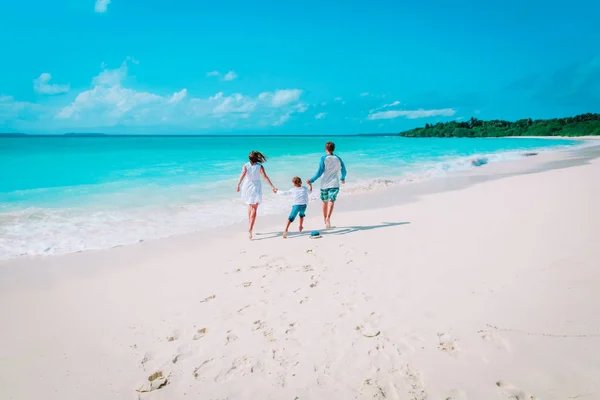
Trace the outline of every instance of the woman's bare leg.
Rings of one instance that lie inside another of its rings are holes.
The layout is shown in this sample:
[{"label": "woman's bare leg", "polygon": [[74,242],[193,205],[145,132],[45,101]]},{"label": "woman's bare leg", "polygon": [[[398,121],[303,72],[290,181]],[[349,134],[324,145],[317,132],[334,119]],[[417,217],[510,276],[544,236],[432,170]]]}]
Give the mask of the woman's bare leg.
[{"label": "woman's bare leg", "polygon": [[258,203],[250,205],[249,206],[249,238],[252,239],[252,234],[257,214]]}]

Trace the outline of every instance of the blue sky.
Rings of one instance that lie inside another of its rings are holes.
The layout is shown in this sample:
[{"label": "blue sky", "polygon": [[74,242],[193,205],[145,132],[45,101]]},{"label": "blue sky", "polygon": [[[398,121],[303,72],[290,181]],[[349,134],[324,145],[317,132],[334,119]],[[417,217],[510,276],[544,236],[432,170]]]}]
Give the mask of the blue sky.
[{"label": "blue sky", "polygon": [[508,0],[493,6],[473,1],[414,1],[300,2],[263,1],[258,3],[234,0],[228,2],[108,0],[70,0],[53,2],[3,2],[0,9],[0,131],[38,133],[89,132],[132,133],[356,133],[395,132],[432,122],[475,117],[486,119],[550,118],[600,110],[600,3],[590,0],[565,2]]}]

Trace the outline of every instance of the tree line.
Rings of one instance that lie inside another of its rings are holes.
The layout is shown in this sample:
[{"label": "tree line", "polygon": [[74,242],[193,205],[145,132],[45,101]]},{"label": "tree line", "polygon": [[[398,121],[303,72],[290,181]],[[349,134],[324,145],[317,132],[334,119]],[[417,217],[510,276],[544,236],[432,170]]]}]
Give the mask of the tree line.
[{"label": "tree line", "polygon": [[499,120],[484,121],[472,117],[467,121],[454,121],[432,124],[427,123],[424,127],[412,129],[398,134],[405,137],[494,137],[517,136],[583,136],[600,135],[600,114],[588,113],[572,117],[543,120],[522,119],[514,122]]}]

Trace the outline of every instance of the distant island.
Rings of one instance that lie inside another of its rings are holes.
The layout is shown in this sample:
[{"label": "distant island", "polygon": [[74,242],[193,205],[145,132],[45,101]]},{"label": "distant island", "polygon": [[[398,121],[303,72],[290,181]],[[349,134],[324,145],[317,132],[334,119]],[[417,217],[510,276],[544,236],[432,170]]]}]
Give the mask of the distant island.
[{"label": "distant island", "polygon": [[27,134],[23,133],[0,133],[0,137],[20,137],[27,136]]},{"label": "distant island", "polygon": [[70,137],[101,137],[108,136],[107,134],[101,133],[64,133],[63,136]]},{"label": "distant island", "polygon": [[417,128],[400,133],[399,135],[405,137],[495,137],[518,136],[600,136],[600,114],[588,113],[573,117],[542,120],[523,119],[513,122],[501,120],[494,120],[484,121],[473,118],[467,121],[453,121],[444,123],[428,124],[421,128]]}]

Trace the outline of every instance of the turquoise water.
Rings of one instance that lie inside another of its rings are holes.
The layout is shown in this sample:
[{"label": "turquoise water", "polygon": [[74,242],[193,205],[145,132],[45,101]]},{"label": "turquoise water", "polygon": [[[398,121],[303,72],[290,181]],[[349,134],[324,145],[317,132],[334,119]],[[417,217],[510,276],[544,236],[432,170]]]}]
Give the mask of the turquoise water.
[{"label": "turquoise water", "polygon": [[[315,172],[327,137],[221,137],[50,137],[0,138],[0,259],[35,254],[53,254],[108,247],[235,223],[244,220],[246,211],[235,190],[241,167],[247,160],[248,151],[255,149],[267,154],[266,170],[277,187],[287,190],[291,185],[290,181],[294,174],[306,179]],[[341,200],[350,201],[352,194],[380,188],[392,184],[400,184],[444,175],[448,171],[472,168],[476,165],[523,157],[523,151],[551,149],[575,145],[575,141],[531,139],[414,139],[391,136],[347,136],[335,138],[338,153],[344,160],[348,169],[348,183],[341,194]],[[264,202],[259,211],[262,215],[282,212],[289,207],[287,200],[265,192]]]}]

